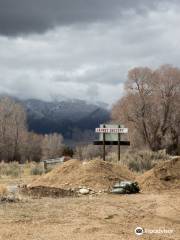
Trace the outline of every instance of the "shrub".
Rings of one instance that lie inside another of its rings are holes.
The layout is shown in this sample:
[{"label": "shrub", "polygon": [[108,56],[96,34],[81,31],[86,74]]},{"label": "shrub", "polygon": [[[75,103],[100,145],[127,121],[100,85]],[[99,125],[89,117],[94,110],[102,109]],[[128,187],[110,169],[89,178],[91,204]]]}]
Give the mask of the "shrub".
[{"label": "shrub", "polygon": [[143,150],[145,151],[133,152],[128,152],[124,154],[122,161],[127,164],[128,167],[132,170],[139,172],[141,172],[149,170],[154,167],[154,166],[158,161],[163,160],[167,160],[169,157],[170,156],[165,153],[167,152],[160,150],[162,151],[155,152],[148,150]]},{"label": "shrub", "polygon": [[[75,151],[75,155],[74,157],[81,160],[91,160],[95,158],[102,158],[103,156],[103,148],[102,146],[98,146],[91,144],[87,145],[82,145],[77,146]],[[106,146],[106,150],[107,152],[107,148]]]},{"label": "shrub", "polygon": [[48,167],[45,171],[45,173],[47,173],[53,170],[54,167],[58,165],[53,165],[55,166],[48,166]]},{"label": "shrub", "polygon": [[0,175],[2,175],[14,177],[18,177],[20,175],[21,171],[19,164],[17,162],[13,162],[11,163],[1,163],[0,166]]},{"label": "shrub", "polygon": [[68,156],[73,157],[74,151],[73,153],[73,149],[69,148],[71,147],[65,146],[64,147],[62,154],[64,156]]},{"label": "shrub", "polygon": [[[145,150],[141,151],[128,151],[124,153],[121,154],[121,163],[128,166],[128,168],[134,171],[141,172],[143,172],[149,170],[154,167],[154,166],[157,162],[161,160],[165,160],[169,159],[169,155],[163,150],[156,152],[155,152],[148,150]],[[107,160],[113,162],[117,162],[117,153],[113,152],[112,152],[107,156]]]},{"label": "shrub", "polygon": [[149,169],[153,168],[154,164],[153,163],[150,159],[138,159],[134,160],[130,160],[128,163],[128,165],[129,169],[139,172],[144,172],[142,171],[151,170]]},{"label": "shrub", "polygon": [[43,168],[41,167],[43,166],[37,165],[33,167],[32,168],[30,172],[31,175],[42,175],[44,172]]}]

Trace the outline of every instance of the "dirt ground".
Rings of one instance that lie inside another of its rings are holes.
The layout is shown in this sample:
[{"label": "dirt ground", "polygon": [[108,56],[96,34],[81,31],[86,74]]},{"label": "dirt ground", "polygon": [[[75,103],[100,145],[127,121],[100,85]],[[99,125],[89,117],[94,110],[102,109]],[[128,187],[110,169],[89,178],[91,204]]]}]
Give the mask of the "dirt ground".
[{"label": "dirt ground", "polygon": [[[38,199],[29,197],[26,201],[17,203],[0,203],[0,240],[87,240],[114,240],[157,239],[161,240],[168,239],[180,240],[180,192],[176,190],[157,193],[142,193],[134,195],[117,195],[105,194],[97,196],[87,196],[76,198],[42,198]],[[173,230],[173,233],[150,234],[146,233],[141,236],[135,236],[134,229],[139,226],[149,230],[162,229]]]}]

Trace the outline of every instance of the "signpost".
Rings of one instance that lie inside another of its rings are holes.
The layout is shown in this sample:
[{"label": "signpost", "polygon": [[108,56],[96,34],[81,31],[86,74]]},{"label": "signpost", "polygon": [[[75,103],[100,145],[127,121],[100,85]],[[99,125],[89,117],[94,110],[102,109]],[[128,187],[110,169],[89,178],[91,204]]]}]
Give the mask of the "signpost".
[{"label": "signpost", "polygon": [[124,133],[128,133],[128,129],[126,128],[120,128],[122,127],[116,128],[107,128],[103,127],[105,128],[97,128],[95,129],[96,133],[119,133],[117,134]]},{"label": "signpost", "polygon": [[127,134],[128,132],[128,128],[124,128],[123,126],[118,125],[106,124],[102,124],[104,125],[100,125],[100,128],[96,128],[95,131],[95,132],[100,134],[99,137],[99,141],[94,141],[94,145],[103,145],[103,159],[105,162],[105,146],[108,145],[118,145],[118,161],[120,161],[121,144],[122,145],[130,146],[130,142],[128,141],[122,141],[121,139],[121,135],[123,134]]}]

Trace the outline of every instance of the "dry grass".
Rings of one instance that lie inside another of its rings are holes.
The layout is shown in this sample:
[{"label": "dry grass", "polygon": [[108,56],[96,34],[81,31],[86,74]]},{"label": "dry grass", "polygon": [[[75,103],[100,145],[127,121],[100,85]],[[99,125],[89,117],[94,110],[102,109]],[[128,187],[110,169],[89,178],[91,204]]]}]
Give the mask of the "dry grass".
[{"label": "dry grass", "polygon": [[30,174],[33,175],[42,175],[44,173],[44,169],[42,165],[40,164],[36,164],[33,166],[32,167],[30,171]]},{"label": "dry grass", "polygon": [[27,183],[33,181],[31,180],[37,177],[43,173],[43,164],[41,163],[33,163],[35,162],[27,163],[21,165],[16,162],[12,163],[2,163],[4,162],[0,163],[0,184],[11,185],[16,185],[24,183],[27,184]]},{"label": "dry grass", "polygon": [[7,176],[16,178],[22,176],[36,175],[40,175],[44,172],[43,168],[43,164],[41,163],[37,163],[33,162],[31,163],[27,163],[20,165],[20,164],[16,162],[8,163],[2,163],[4,162],[0,163],[0,177]]},{"label": "dry grass", "polygon": [[5,196],[7,195],[8,191],[6,186],[2,184],[0,184],[0,197]]},{"label": "dry grass", "polygon": [[14,162],[10,163],[1,163],[0,166],[0,176],[4,176],[17,177],[20,175],[20,167],[18,163],[17,162]]}]

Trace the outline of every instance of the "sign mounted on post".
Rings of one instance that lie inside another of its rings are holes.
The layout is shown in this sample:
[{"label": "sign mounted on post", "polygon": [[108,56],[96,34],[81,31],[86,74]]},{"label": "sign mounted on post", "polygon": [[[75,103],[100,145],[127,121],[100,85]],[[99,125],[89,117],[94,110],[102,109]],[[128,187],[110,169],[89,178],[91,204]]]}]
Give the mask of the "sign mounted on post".
[{"label": "sign mounted on post", "polygon": [[97,128],[94,130],[98,133],[128,133],[128,128]]},{"label": "sign mounted on post", "polygon": [[124,127],[120,125],[102,124],[101,123],[100,128],[95,128],[95,132],[100,134],[99,137],[99,141],[94,141],[94,145],[103,145],[103,159],[105,162],[105,146],[108,145],[118,145],[118,161],[120,161],[120,146],[123,145],[130,145],[130,142],[128,141],[121,141],[121,135],[123,134],[127,134],[128,132],[128,128],[124,128]]}]

